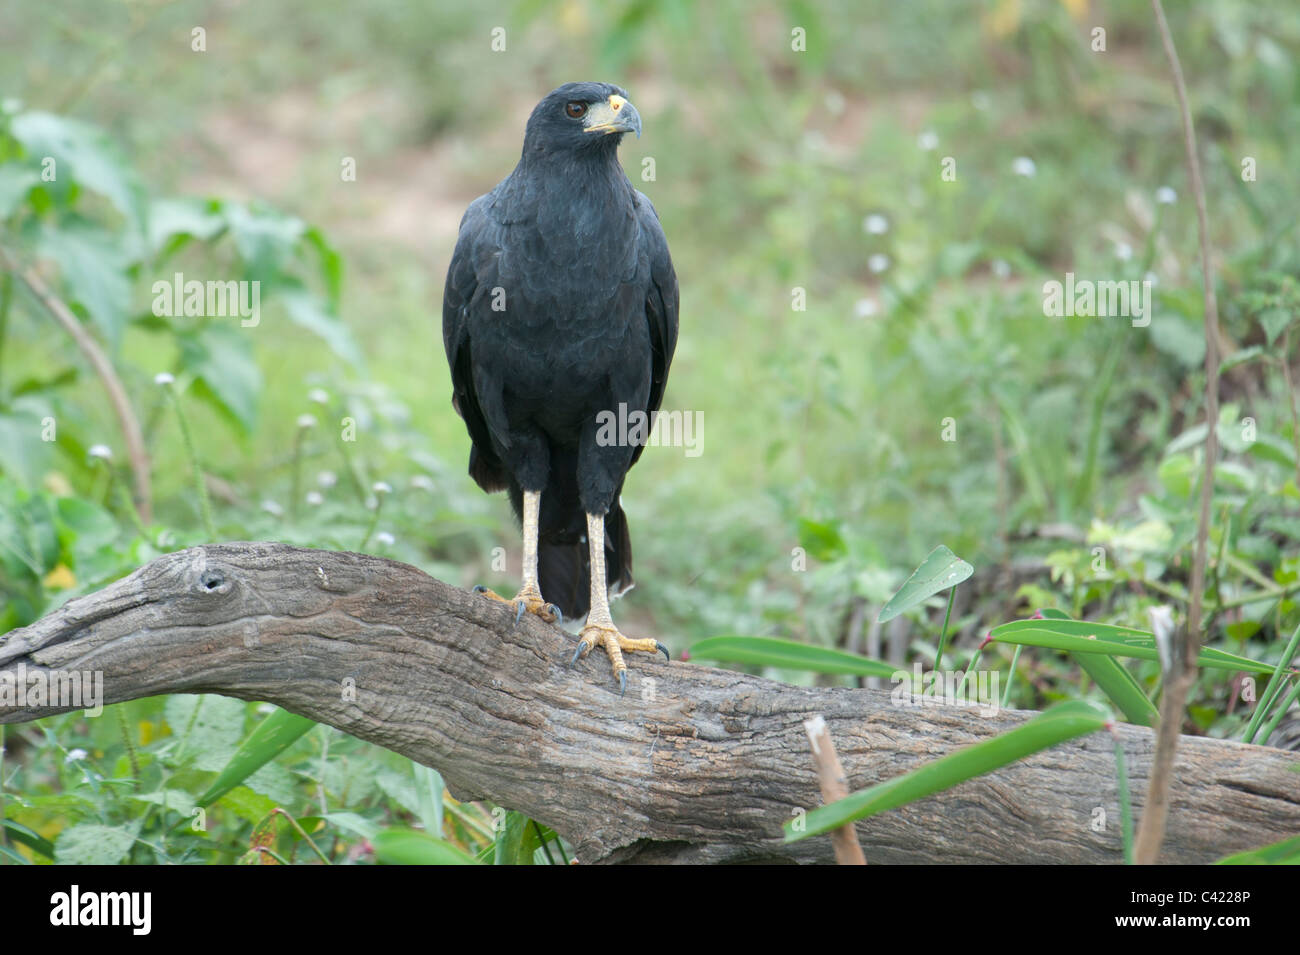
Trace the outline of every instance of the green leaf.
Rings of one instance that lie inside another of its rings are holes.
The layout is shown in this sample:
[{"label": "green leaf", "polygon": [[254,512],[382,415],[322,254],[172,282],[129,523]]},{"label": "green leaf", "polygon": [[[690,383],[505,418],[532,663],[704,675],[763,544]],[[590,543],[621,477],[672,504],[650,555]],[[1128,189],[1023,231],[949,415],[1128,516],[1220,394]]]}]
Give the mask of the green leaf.
[{"label": "green leaf", "polygon": [[0,822],[7,834],[8,838],[14,842],[25,845],[36,853],[53,860],[55,855],[55,845],[33,830],[11,819],[5,819]]},{"label": "green leaf", "polygon": [[1104,654],[1086,653],[1071,654],[1082,668],[1121,711],[1128,722],[1140,725],[1154,726],[1158,718],[1158,710],[1126,667],[1113,657]]},{"label": "green leaf", "polygon": [[380,828],[378,824],[355,813],[347,812],[326,813],[319,817],[329,823],[352,834],[372,842]]},{"label": "green leaf", "polygon": [[38,172],[18,162],[0,163],[0,220],[6,219],[13,214],[32,187],[41,181]]},{"label": "green leaf", "polygon": [[1204,333],[1200,325],[1171,312],[1161,312],[1154,315],[1149,328],[1150,338],[1157,348],[1174,358],[1187,368],[1199,367],[1204,361],[1205,347]]},{"label": "green leaf", "polygon": [[1249,362],[1266,354],[1265,349],[1260,346],[1251,346],[1239,349],[1221,362],[1219,369],[1221,375],[1230,369]]},{"label": "green leaf", "polygon": [[357,367],[362,364],[361,353],[348,327],[327,310],[327,305],[316,296],[301,288],[290,288],[278,293],[278,297],[285,307],[290,320],[321,338],[338,357]]},{"label": "green leaf", "polygon": [[138,230],[143,224],[142,189],[130,167],[104,132],[84,122],[44,112],[34,111],[14,116],[11,126],[12,135],[21,143],[29,157],[42,161],[47,157],[54,158],[57,181],[77,184],[105,196]]},{"label": "green leaf", "polygon": [[510,809],[496,831],[493,865],[533,865],[533,850],[537,845],[528,848],[526,836],[529,820],[524,814]]},{"label": "green leaf", "polygon": [[155,199],[148,207],[147,243],[151,254],[157,254],[175,237],[190,237],[204,241],[212,239],[227,227],[218,201],[189,198]]},{"label": "green leaf", "polygon": [[229,762],[209,788],[198,800],[198,805],[207,806],[243,782],[262,766],[281,753],[316,725],[314,721],[282,709],[278,709],[261,721],[241,744]]},{"label": "green leaf", "polygon": [[1223,865],[1300,865],[1300,834],[1262,848],[1241,852],[1220,859],[1216,864]]},{"label": "green leaf", "polygon": [[801,820],[793,820],[784,825],[786,842],[794,842],[909,803],[981,776],[1032,754],[1105,727],[1112,717],[1104,708],[1088,701],[1069,701],[1047,710],[1023,725],[929,763],[903,775],[852,794],[845,798],[809,812],[802,822],[802,832],[795,829]]},{"label": "green leaf", "polygon": [[847,553],[847,546],[837,526],[830,522],[817,522],[801,517],[798,521],[798,538],[801,547],[816,560],[823,562],[831,562]]},{"label": "green leaf", "polygon": [[[1086,621],[1062,620],[1022,620],[1003,624],[990,630],[993,639],[1013,644],[1044,647],[1086,654],[1101,654],[1157,661],[1158,657],[1154,636],[1151,632]],[[1272,673],[1274,668],[1264,663],[1212,648],[1203,648],[1198,658],[1198,666],[1210,668]]]},{"label": "green leaf", "polygon": [[249,207],[235,202],[226,202],[221,209],[238,251],[251,277],[261,281],[274,280],[293,256],[307,226],[301,220],[262,206]]},{"label": "green leaf", "polygon": [[111,347],[117,349],[130,305],[130,284],[126,273],[129,263],[121,248],[121,241],[103,230],[82,224],[69,224],[61,228],[43,227],[38,245],[38,255],[57,262],[70,304],[79,305],[93,321]]},{"label": "green leaf", "polygon": [[1276,340],[1291,322],[1294,316],[1292,310],[1282,307],[1274,307],[1266,310],[1259,315],[1260,324],[1265,333],[1268,345],[1272,347]]},{"label": "green leaf", "polygon": [[396,828],[377,831],[370,840],[378,861],[385,864],[408,865],[449,865],[476,864],[476,860],[452,844],[416,830]]},{"label": "green leaf", "polygon": [[178,694],[168,697],[164,704],[164,717],[178,741],[170,758],[180,765],[193,761],[195,768],[208,771],[219,771],[231,758],[235,752],[241,735],[245,717],[245,705],[241,701],[215,694],[195,695]]},{"label": "green leaf", "polygon": [[197,333],[179,337],[183,366],[195,379],[195,394],[212,405],[227,420],[245,434],[252,433],[256,424],[258,403],[263,385],[262,375],[254,357],[250,338],[237,328],[221,324],[209,324]]},{"label": "green leaf", "polygon": [[277,801],[246,786],[236,786],[215,801],[249,823],[256,824],[270,815],[278,806]]},{"label": "green leaf", "polygon": [[[1158,710],[1129,671],[1118,661],[1109,656],[1091,653],[1072,654],[1081,667],[1120,709],[1124,714],[1128,722],[1140,725],[1153,726],[1158,717]],[[1039,609],[1041,618],[1052,620],[1071,620],[1068,614],[1053,608]]]},{"label": "green leaf", "polygon": [[732,636],[706,638],[692,645],[689,652],[692,658],[699,658],[721,662],[759,665],[832,674],[890,677],[899,669],[894,665],[843,651],[775,638]]},{"label": "green leaf", "polygon": [[881,610],[878,616],[878,622],[883,623],[920,604],[934,595],[957,585],[969,578],[973,573],[973,566],[958,557],[947,546],[939,545],[925,559]]},{"label": "green leaf", "polygon": [[125,826],[108,826],[96,824],[78,824],[62,831],[55,842],[55,860],[56,864],[115,865],[127,855],[135,841],[137,832],[142,820],[136,820],[133,824]]}]

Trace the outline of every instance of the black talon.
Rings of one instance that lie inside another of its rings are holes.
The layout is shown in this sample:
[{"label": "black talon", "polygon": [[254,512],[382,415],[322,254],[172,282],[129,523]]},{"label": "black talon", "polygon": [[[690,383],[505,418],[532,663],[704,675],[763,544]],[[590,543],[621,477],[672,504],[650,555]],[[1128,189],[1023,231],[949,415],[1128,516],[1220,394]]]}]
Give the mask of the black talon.
[{"label": "black talon", "polygon": [[658,651],[662,652],[665,657],[666,661],[670,661],[670,657],[669,652],[665,646],[661,642],[656,641],[656,646]]},{"label": "black talon", "polygon": [[484,585],[476,585],[472,588],[474,593],[481,594],[487,592],[488,588]]},{"label": "black talon", "polygon": [[522,618],[525,608],[523,601],[520,601],[517,606],[517,611],[515,619],[515,625],[517,625]]},{"label": "black talon", "polygon": [[620,688],[621,686],[620,695],[621,697],[625,695],[627,683],[627,678],[626,671],[619,671]]},{"label": "black talon", "polygon": [[565,621],[563,615],[558,606],[553,604],[547,604],[547,610],[555,616],[555,624],[561,624]]},{"label": "black talon", "polygon": [[570,662],[570,667],[574,665],[579,659],[583,650],[584,644],[580,641],[578,646]]}]

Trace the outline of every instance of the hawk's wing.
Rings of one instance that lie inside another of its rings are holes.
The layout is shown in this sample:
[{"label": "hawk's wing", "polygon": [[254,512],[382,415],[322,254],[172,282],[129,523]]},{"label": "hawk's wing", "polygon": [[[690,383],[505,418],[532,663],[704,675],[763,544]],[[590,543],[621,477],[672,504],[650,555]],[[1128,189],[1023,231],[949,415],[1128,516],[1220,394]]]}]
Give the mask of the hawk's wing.
[{"label": "hawk's wing", "polygon": [[[660,409],[678,335],[678,316],[679,302],[678,285],[666,239],[656,212],[650,200],[637,191],[637,220],[650,262],[650,283],[646,293],[645,312],[649,328],[652,351],[652,374],[647,411],[652,415]],[[634,450],[632,463],[636,462],[644,449],[644,444]]]},{"label": "hawk's wing", "polygon": [[452,404],[465,422],[472,442],[469,464],[469,475],[488,493],[506,489],[507,477],[501,462],[494,452],[487,421],[479,404],[473,380],[469,311],[492,285],[483,281],[476,266],[476,248],[483,233],[491,226],[487,213],[491,199],[483,195],[470,204],[461,222],[458,239],[447,274],[443,300],[443,338],[453,384]]}]

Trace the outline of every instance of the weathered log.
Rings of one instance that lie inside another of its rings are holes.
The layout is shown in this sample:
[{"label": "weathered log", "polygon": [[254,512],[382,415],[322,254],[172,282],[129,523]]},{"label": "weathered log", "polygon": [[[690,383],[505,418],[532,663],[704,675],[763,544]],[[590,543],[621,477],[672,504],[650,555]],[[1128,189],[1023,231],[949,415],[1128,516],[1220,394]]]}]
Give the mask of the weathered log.
[{"label": "weathered log", "polygon": [[[599,652],[570,668],[576,637],[528,615],[516,625],[510,609],[431,578],[410,566],[372,556],[296,548],[272,543],[235,543],[193,548],[157,559],[128,577],[0,638],[0,681],[19,667],[103,671],[106,703],[168,693],[212,692],[276,704],[438,768],[458,799],[486,798],[553,826],[586,862],[825,862],[833,860],[829,836],[784,845],[780,826],[820,802],[818,781],[803,729],[803,720],[820,713],[828,725],[852,789],[863,788],[1027,720],[1033,714],[1007,710],[988,717],[968,707],[900,707],[883,690],[793,687],[753,676],[637,655],[624,698]],[[857,824],[868,862],[1121,862],[1118,799],[1111,738],[1100,732],[1039,754],[930,798]],[[1180,745],[1164,862],[1199,863],[1300,833],[1300,757],[1282,750],[1187,736]],[[1134,798],[1140,801],[1154,747],[1150,730],[1126,725],[1120,727]],[[0,708],[0,722],[26,721],[71,708]]]}]

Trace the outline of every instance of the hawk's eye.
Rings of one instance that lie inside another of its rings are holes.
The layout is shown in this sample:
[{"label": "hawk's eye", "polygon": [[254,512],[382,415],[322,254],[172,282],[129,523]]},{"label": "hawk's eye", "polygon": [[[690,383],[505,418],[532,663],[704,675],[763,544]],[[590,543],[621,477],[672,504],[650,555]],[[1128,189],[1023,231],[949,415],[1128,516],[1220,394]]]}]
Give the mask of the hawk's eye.
[{"label": "hawk's eye", "polygon": [[565,111],[570,118],[577,119],[582,117],[586,112],[588,107],[585,103],[573,101],[566,104]]}]

